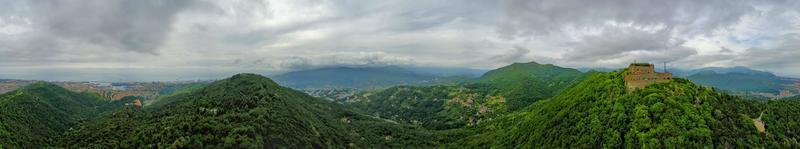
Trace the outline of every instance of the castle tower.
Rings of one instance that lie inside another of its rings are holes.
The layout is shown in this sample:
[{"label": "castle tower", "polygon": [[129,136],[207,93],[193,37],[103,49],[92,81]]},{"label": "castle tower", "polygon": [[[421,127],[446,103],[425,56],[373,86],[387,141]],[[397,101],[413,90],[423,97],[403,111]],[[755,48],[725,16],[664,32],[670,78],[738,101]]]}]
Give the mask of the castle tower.
[{"label": "castle tower", "polygon": [[653,64],[645,63],[631,63],[628,68],[624,75],[625,84],[628,90],[639,89],[646,87],[648,85],[656,83],[661,83],[670,81],[672,77],[671,73],[666,71],[666,67],[664,67],[665,72],[661,73],[656,72]]}]

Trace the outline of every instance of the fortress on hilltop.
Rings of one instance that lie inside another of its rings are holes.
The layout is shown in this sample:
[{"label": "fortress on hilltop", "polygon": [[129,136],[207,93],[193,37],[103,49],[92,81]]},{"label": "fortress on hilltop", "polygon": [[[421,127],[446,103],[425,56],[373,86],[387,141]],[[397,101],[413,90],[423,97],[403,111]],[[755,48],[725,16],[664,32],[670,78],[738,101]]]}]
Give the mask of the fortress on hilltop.
[{"label": "fortress on hilltop", "polygon": [[667,82],[671,80],[672,76],[672,73],[666,71],[666,66],[663,73],[656,72],[653,64],[645,63],[633,63],[629,65],[628,70],[624,75],[625,84],[628,90],[644,88],[646,86],[655,83]]}]

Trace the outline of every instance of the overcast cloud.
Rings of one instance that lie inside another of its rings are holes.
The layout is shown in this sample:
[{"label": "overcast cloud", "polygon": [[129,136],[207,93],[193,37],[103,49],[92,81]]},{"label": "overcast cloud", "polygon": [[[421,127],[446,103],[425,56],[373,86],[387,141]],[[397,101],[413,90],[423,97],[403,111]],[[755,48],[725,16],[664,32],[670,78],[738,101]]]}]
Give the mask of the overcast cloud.
[{"label": "overcast cloud", "polygon": [[667,62],[674,67],[685,68],[743,66],[774,72],[780,75],[800,77],[800,2],[791,0],[782,1],[704,0],[512,0],[505,1],[451,0],[410,1],[400,0],[363,1],[353,0],[227,0],[223,1],[185,0],[0,0],[0,78],[60,80],[93,80],[124,81],[194,79],[213,79],[240,72],[271,74],[294,70],[334,66],[383,66],[387,65],[461,67],[490,69],[516,62],[535,61],[569,67],[623,67],[634,60],[658,63]]}]

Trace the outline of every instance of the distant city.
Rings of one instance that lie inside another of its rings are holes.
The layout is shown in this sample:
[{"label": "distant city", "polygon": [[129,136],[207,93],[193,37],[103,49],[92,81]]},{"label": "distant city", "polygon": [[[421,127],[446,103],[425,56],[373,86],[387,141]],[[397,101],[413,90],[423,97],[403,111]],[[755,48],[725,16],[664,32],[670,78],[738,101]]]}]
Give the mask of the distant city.
[{"label": "distant city", "polygon": [[[108,99],[117,100],[127,96],[135,96],[150,99],[155,99],[165,88],[175,88],[183,85],[206,82],[211,82],[211,80],[193,80],[189,81],[180,81],[158,82],[115,82],[81,81],[71,82],[73,81],[57,81],[49,82],[61,86],[71,91],[78,92],[85,92],[96,93]],[[24,80],[4,79],[0,79],[0,94],[12,91],[30,84],[37,82],[36,80]]]}]

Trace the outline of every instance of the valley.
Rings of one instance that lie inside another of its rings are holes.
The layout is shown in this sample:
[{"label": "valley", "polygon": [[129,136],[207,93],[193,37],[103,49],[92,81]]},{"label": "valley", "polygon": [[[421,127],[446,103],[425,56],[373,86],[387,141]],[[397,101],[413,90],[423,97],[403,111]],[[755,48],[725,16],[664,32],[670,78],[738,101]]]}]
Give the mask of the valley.
[{"label": "valley", "polygon": [[[622,75],[630,69],[622,69],[609,72],[580,72],[573,69],[531,62],[513,64],[490,71],[480,77],[438,84],[396,85],[392,87],[367,89],[347,88],[309,88],[298,90],[284,87],[266,77],[255,74],[239,74],[226,79],[207,83],[192,82],[168,83],[121,83],[53,82],[5,80],[5,86],[23,86],[0,96],[0,109],[12,110],[22,108],[26,110],[60,109],[55,113],[33,112],[39,115],[5,111],[6,115],[0,118],[0,143],[7,147],[39,147],[43,146],[105,148],[109,147],[140,148],[184,147],[243,148],[305,147],[390,148],[406,147],[425,148],[437,147],[456,148],[467,146],[471,148],[498,147],[565,147],[588,148],[595,146],[614,148],[630,148],[636,146],[693,147],[787,147],[797,145],[793,140],[799,137],[794,129],[799,119],[794,118],[799,100],[790,98],[778,100],[762,101],[729,95],[679,77],[634,88],[627,87]],[[142,91],[119,99],[110,95],[125,94],[120,91]],[[36,140],[40,135],[56,135],[56,139]],[[135,100],[144,100],[144,106],[134,106]],[[26,116],[40,121],[21,121]],[[28,131],[11,131],[21,129]]]}]

